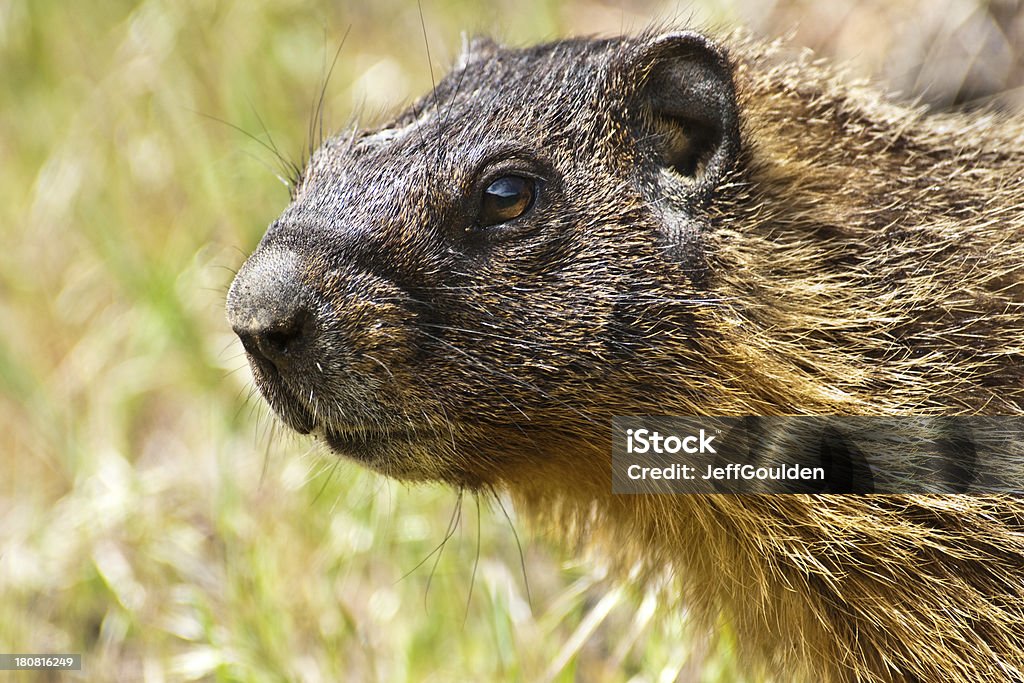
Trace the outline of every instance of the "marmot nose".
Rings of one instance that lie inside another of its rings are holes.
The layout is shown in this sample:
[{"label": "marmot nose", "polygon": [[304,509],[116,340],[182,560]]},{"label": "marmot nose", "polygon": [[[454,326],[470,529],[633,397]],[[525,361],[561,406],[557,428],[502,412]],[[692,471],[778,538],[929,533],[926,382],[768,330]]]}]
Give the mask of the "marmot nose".
[{"label": "marmot nose", "polygon": [[252,257],[237,274],[228,296],[227,305],[228,322],[250,355],[274,365],[280,369],[285,365],[296,360],[304,351],[311,333],[312,317],[305,302],[304,289],[298,275],[295,256],[290,252],[273,252]]}]

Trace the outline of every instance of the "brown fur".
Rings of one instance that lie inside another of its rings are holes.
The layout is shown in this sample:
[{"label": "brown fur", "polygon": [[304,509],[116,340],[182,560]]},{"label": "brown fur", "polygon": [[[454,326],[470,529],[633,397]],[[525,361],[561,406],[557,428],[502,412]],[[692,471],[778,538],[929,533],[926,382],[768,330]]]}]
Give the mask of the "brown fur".
[{"label": "brown fur", "polygon": [[[574,535],[585,533],[625,566],[672,570],[687,604],[713,625],[722,615],[734,625],[743,656],[786,681],[1024,681],[1024,500],[1018,496],[616,496],[611,493],[609,420],[615,415],[925,414],[1024,415],[1024,122],[996,115],[935,115],[890,103],[869,87],[849,83],[828,66],[740,36],[725,39],[743,143],[734,164],[718,180],[678,258],[654,235],[664,230],[671,209],[696,186],[672,177],[656,201],[631,186],[634,170],[652,167],[645,141],[659,138],[660,124],[630,98],[655,67],[631,66],[652,36],[620,41],[569,41],[522,54],[479,42],[437,91],[373,136],[355,134],[328,142],[313,159],[291,206],[238,277],[229,306],[237,330],[264,294],[245,294],[286,248],[300,255],[299,278],[328,312],[317,322],[315,357],[330,367],[294,372],[295,360],[253,363],[261,389],[282,416],[301,431],[318,430],[333,449],[400,478],[440,480],[475,490],[508,490],[522,508]],[[473,187],[463,156],[497,130],[515,139],[520,129],[551,155],[560,183],[537,213],[561,217],[561,232],[532,232],[485,247],[423,230],[440,222],[443,182]],[[597,74],[565,91],[546,92],[585,67]],[[558,127],[575,126],[579,136],[563,146]]]},{"label": "brown fur", "polygon": [[[1024,124],[996,116],[931,115],[887,103],[872,89],[848,85],[827,66],[810,60],[775,63],[779,47],[739,41],[730,49],[749,148],[733,198],[712,205],[724,226],[709,238],[724,305],[704,309],[719,344],[713,356],[689,359],[703,377],[739,377],[742,381],[713,383],[698,400],[647,402],[621,395],[609,414],[1024,414]],[[597,449],[558,445],[545,465],[500,474],[525,508],[596,535],[612,553],[655,566],[675,566],[690,605],[699,605],[711,625],[722,611],[736,627],[741,650],[770,663],[780,680],[835,681],[1024,681],[1024,502],[1018,496],[661,496],[645,498],[612,496],[608,467],[590,467],[591,478],[580,477],[580,463],[608,462],[608,448]],[[656,371],[680,366],[675,357],[647,361]]]}]

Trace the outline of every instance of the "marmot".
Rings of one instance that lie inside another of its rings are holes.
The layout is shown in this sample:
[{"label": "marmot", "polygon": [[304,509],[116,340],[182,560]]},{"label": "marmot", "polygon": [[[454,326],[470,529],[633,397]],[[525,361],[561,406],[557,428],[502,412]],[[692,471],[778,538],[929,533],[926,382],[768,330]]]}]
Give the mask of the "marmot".
[{"label": "marmot", "polygon": [[713,623],[723,615],[734,624],[743,656],[786,681],[1024,681],[1024,498],[1017,496],[696,495],[620,496],[611,494],[610,421],[618,415],[1021,415],[1024,411],[1024,121],[991,113],[934,115],[893,103],[818,61],[736,34],[717,39],[684,31],[608,39],[569,39],[519,50],[476,39],[435,89],[385,126],[333,136],[311,156],[286,209],[236,276],[227,300],[228,320],[246,348],[257,385],[278,415],[295,430],[321,437],[332,450],[394,478],[440,481],[475,492],[508,491],[524,510],[592,536],[624,564],[671,569],[689,606]]}]

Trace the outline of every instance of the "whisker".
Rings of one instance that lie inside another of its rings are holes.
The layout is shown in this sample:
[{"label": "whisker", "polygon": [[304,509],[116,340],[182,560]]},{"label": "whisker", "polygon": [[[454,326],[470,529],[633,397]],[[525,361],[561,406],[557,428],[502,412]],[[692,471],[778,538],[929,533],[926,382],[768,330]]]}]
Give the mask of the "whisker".
[{"label": "whisker", "polygon": [[445,536],[437,546],[411,568],[400,577],[396,583],[406,579],[424,564],[433,556],[441,550],[454,533],[455,529],[454,521],[456,513],[460,509],[462,493],[459,490],[456,506],[453,510],[452,516]]},{"label": "whisker", "polygon": [[481,515],[479,497],[474,495],[474,500],[476,507],[476,551],[470,581],[463,621],[463,629],[468,620],[472,596],[475,585],[475,581],[479,565],[481,552]]},{"label": "whisker", "polygon": [[461,520],[463,497],[464,492],[460,489],[446,535],[439,546],[424,590],[424,609],[427,610],[427,601],[430,589],[445,546],[454,534]]},{"label": "whisker", "polygon": [[500,498],[497,492],[494,488],[489,486],[488,489],[493,500],[496,501],[506,520],[513,535],[519,555],[521,572],[524,583],[524,588],[526,593],[528,606],[529,604],[532,610],[532,597],[527,572],[525,556],[516,528],[508,512]]}]

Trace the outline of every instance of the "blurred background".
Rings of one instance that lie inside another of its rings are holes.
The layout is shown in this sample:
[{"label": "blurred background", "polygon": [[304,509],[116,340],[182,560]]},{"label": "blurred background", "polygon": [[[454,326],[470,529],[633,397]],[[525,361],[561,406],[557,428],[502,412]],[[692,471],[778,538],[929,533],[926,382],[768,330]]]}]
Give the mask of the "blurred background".
[{"label": "blurred background", "polygon": [[356,113],[368,124],[423,92],[456,58],[462,32],[487,33],[515,45],[580,33],[613,34],[663,24],[748,28],[850,63],[850,71],[939,109],[989,107],[1018,111],[1024,103],[1024,13],[1018,0],[708,1],[699,3],[501,0],[486,5],[430,0],[408,1],[222,0],[65,1],[0,0],[0,465],[0,653],[80,652],[85,660],[81,674],[10,673],[11,680],[420,681],[743,681],[727,630],[715,645],[685,625],[684,607],[662,622],[653,615],[658,595],[606,578],[598,558],[581,558],[505,512],[434,486],[408,488],[334,460],[276,426],[254,391],[241,349],[224,322],[223,299],[233,273],[289,199],[267,145],[301,161],[312,113],[335,51],[343,45],[323,101],[327,124],[339,129]]}]

